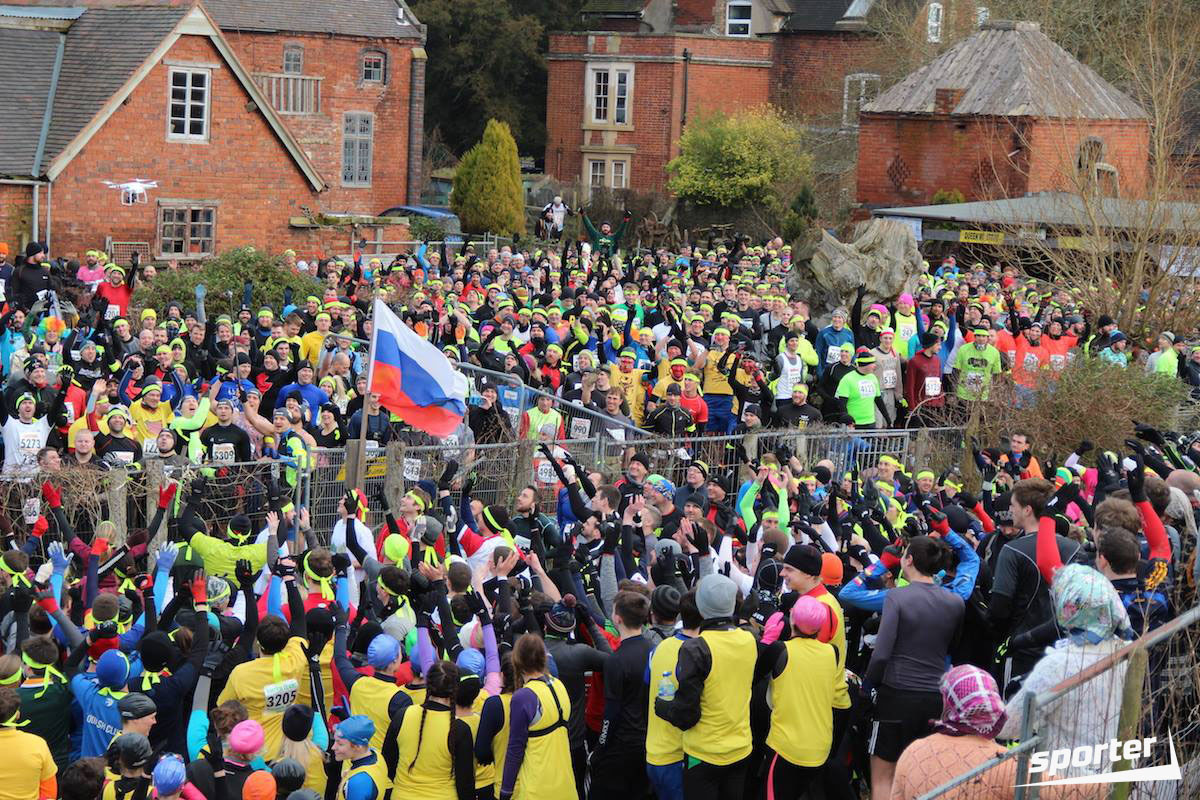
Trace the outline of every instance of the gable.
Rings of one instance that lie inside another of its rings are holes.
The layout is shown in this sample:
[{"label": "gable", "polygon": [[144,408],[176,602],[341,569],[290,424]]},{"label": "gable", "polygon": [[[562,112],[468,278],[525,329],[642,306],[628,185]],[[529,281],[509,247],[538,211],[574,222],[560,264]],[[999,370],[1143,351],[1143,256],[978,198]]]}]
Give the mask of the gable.
[{"label": "gable", "polygon": [[[184,35],[202,36],[208,38],[221,57],[221,66],[229,70],[253,102],[273,133],[281,142],[315,191],[324,190],[325,182],[236,56],[208,14],[198,3],[189,9],[163,8],[104,9],[110,12],[135,12],[138,17],[150,11],[178,11],[173,26],[158,35],[156,45],[134,66],[130,67],[138,52],[132,52],[121,59],[119,69],[96,68],[103,76],[94,80],[81,75],[82,85],[69,92],[61,105],[56,94],[54,120],[61,119],[53,140],[55,149],[46,151],[46,176],[55,179]],[[90,28],[85,28],[80,42],[93,48],[80,51],[78,70],[85,70],[96,61],[95,52],[108,52],[109,47],[97,44],[96,33]],[[80,18],[77,25],[101,9],[91,9]],[[143,51],[152,37],[148,32],[140,41]],[[112,86],[122,74],[126,77],[116,86]],[[117,41],[123,32],[112,31]],[[104,22],[110,25],[118,20],[114,18]],[[89,117],[88,110],[98,104]]]}]

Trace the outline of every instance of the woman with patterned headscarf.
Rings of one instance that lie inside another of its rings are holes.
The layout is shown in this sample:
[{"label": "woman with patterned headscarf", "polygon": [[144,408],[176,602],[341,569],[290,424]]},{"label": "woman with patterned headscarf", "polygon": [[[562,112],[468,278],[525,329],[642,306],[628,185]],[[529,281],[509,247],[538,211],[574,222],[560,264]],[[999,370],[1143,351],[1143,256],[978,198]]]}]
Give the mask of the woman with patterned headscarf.
[{"label": "woman with patterned headscarf", "polygon": [[[1057,623],[1063,635],[1037,663],[1007,706],[1008,720],[1000,734],[1001,738],[1019,738],[1024,722],[1023,715],[1027,694],[1049,691],[1067,676],[1074,675],[1115,652],[1133,636],[1125,606],[1110,580],[1093,568],[1078,564],[1062,565],[1051,551],[1055,533],[1052,502],[1039,523],[1037,554],[1038,567],[1052,580],[1050,589]],[[1051,750],[1107,742],[1116,737],[1127,664],[1123,661],[1054,701],[1040,708],[1034,728],[1041,736],[1040,749]],[[1110,771],[1111,765],[1106,762],[1074,767],[1055,775],[1055,779],[1078,777]],[[1091,796],[1085,787],[1063,787],[1080,792],[1077,796]]]},{"label": "woman with patterned headscarf", "polygon": [[[934,733],[912,743],[903,753],[897,763],[891,796],[895,800],[921,796],[967,771],[1006,751],[994,740],[1008,716],[994,679],[990,674],[972,665],[961,665],[953,668],[942,677],[940,687],[943,703],[941,718],[933,722]],[[961,790],[974,799],[1011,797],[1015,781],[1015,761],[1011,760],[985,771]]]}]

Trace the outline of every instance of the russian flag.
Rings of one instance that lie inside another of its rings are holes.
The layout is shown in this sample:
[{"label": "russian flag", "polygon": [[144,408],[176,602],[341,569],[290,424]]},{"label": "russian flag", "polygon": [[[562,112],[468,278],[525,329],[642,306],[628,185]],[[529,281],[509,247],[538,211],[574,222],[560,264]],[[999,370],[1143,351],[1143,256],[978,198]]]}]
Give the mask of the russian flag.
[{"label": "russian flag", "polygon": [[467,409],[465,400],[468,390],[468,382],[465,376],[455,370],[444,354],[428,341],[417,335],[380,300],[374,300],[373,330],[368,390],[380,395],[382,405],[412,426],[435,437],[444,437],[452,433],[462,421]]}]

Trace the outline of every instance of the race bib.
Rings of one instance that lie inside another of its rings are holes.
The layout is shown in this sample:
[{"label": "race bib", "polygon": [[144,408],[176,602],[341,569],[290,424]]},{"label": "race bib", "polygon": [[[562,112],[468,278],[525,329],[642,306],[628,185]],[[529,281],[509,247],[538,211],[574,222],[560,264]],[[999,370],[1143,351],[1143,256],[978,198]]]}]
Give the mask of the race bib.
[{"label": "race bib", "polygon": [[143,440],[143,451],[144,455],[157,455],[159,452],[157,445],[157,437],[148,437]]},{"label": "race bib", "polygon": [[34,497],[26,500],[23,505],[23,517],[26,524],[33,524],[41,514],[40,503],[38,498]]},{"label": "race bib", "polygon": [[133,463],[134,459],[134,452],[122,450],[120,451],[113,451],[107,454],[106,457],[110,456],[118,463],[126,465]]},{"label": "race bib", "polygon": [[104,316],[106,320],[111,321],[115,319],[119,316],[119,308],[114,304],[110,304],[106,306]]},{"label": "race bib", "polygon": [[609,435],[616,441],[625,441],[625,430],[622,428],[613,428],[608,431]]},{"label": "race bib", "polygon": [[934,397],[942,394],[942,382],[940,377],[934,376],[925,377],[924,386],[924,394],[928,397]]},{"label": "race bib", "polygon": [[42,448],[44,443],[42,438],[36,434],[22,434],[19,439],[19,448],[26,460],[31,461],[36,460],[37,452]]},{"label": "race bib", "polygon": [[403,463],[403,479],[411,481],[416,481],[420,479],[421,467],[421,463],[420,459],[412,457],[405,457]]},{"label": "race bib", "polygon": [[298,682],[294,679],[289,679],[280,682],[266,685],[263,690],[264,698],[264,713],[282,713],[295,702],[298,692]]},{"label": "race bib", "polygon": [[546,484],[552,484],[556,482],[557,477],[549,461],[543,461],[538,462],[536,469],[536,479],[539,483]]},{"label": "race bib", "polygon": [[861,398],[866,398],[873,396],[875,393],[874,382],[867,380],[860,380],[858,389]]},{"label": "race bib", "polygon": [[826,360],[827,365],[837,362],[840,358],[841,348],[836,346],[830,346],[827,351]]},{"label": "race bib", "polygon": [[586,439],[590,434],[590,420],[582,417],[578,417],[571,420],[569,430],[570,439]]},{"label": "race bib", "polygon": [[68,426],[76,421],[77,418],[74,405],[70,403],[65,403],[64,408]]},{"label": "race bib", "polygon": [[1036,370],[1040,367],[1040,362],[1037,356],[1031,353],[1026,353],[1023,361],[1023,365],[1026,370]]},{"label": "race bib", "polygon": [[233,443],[216,443],[213,447],[213,460],[217,462],[232,463],[235,461],[235,449]]},{"label": "race bib", "polygon": [[885,370],[881,376],[881,384],[883,388],[888,389],[894,388],[896,386],[897,378],[895,370]]}]

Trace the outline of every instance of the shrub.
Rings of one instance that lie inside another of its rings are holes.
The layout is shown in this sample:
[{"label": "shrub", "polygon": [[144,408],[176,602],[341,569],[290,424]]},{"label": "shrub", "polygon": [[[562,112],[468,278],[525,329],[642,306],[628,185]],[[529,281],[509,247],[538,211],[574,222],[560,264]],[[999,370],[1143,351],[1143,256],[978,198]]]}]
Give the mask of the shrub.
[{"label": "shrub", "polygon": [[464,155],[455,174],[450,201],[452,210],[461,218],[463,232],[480,233],[489,232],[504,235],[516,235],[525,233],[525,208],[519,161],[515,142],[507,123],[491,119],[488,123],[481,140]]},{"label": "shrub", "polygon": [[446,227],[433,218],[413,215],[409,215],[409,230],[411,238],[415,241],[444,241],[446,234]]},{"label": "shrub", "polygon": [[957,204],[965,202],[965,197],[963,193],[956,189],[939,189],[932,195],[931,202],[932,205],[946,204]]},{"label": "shrub", "polygon": [[765,206],[779,213],[786,209],[808,181],[813,159],[804,149],[801,129],[776,109],[768,106],[740,112],[734,115],[716,114],[698,119],[688,125],[679,142],[680,154],[667,165],[669,189],[683,199],[701,204],[735,208],[751,205]]},{"label": "shrub", "polygon": [[138,285],[132,301],[135,310],[150,307],[160,311],[171,301],[178,301],[187,309],[195,309],[195,286],[204,284],[207,290],[205,304],[207,313],[212,317],[223,313],[234,314],[241,306],[244,282],[250,281],[253,285],[251,308],[255,311],[264,304],[278,311],[281,307],[285,287],[291,287],[295,297],[302,299],[309,294],[321,295],[323,290],[319,281],[295,273],[281,263],[279,258],[248,246],[227,251],[214,258],[203,262],[195,269],[184,267],[174,270],[160,269],[152,283]]}]

